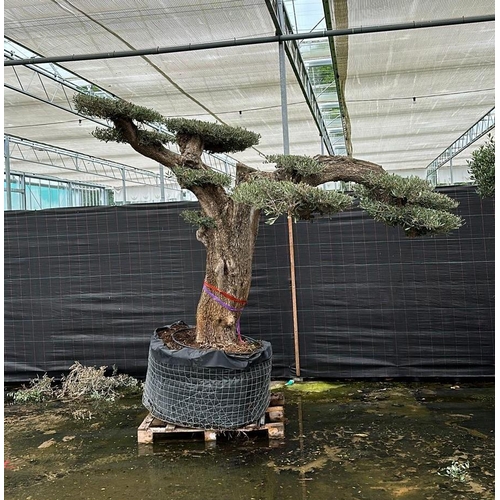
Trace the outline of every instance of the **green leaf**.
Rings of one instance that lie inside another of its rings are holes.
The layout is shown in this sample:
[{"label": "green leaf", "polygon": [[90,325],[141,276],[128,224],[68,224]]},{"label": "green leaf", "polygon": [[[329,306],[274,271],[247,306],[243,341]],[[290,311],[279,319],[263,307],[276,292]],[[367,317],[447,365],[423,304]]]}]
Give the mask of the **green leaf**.
[{"label": "green leaf", "polygon": [[268,223],[272,224],[280,215],[289,214],[298,219],[311,219],[316,213],[323,214],[332,214],[342,211],[351,206],[353,200],[350,196],[334,191],[328,191],[303,183],[295,183],[288,181],[276,181],[265,178],[258,178],[239,184],[233,193],[232,198],[237,202],[246,204],[262,210],[268,217]]},{"label": "green leaf", "polygon": [[180,167],[172,167],[171,169],[175,175],[179,183],[183,188],[188,189],[194,186],[204,186],[210,184],[224,187],[228,187],[231,183],[231,178],[229,175],[210,169],[195,169]]},{"label": "green leaf", "polygon": [[204,144],[204,149],[209,152],[220,153],[229,153],[241,151],[259,143],[260,135],[246,130],[240,127],[232,127],[227,125],[182,118],[173,118],[171,119],[165,119],[164,123],[170,131],[177,133],[178,136],[198,136],[203,138]]}]

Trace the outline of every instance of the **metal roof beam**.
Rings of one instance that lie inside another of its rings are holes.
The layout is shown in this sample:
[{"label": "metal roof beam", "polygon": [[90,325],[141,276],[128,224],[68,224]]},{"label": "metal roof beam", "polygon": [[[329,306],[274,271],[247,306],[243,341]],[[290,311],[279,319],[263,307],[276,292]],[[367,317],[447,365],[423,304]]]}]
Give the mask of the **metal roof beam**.
[{"label": "metal roof beam", "polygon": [[333,30],[325,30],[299,34],[287,34],[271,36],[229,40],[170,47],[156,47],[144,49],[72,55],[45,57],[34,57],[16,60],[4,60],[4,66],[12,66],[53,62],[55,63],[87,60],[108,59],[183,52],[240,46],[283,42],[291,40],[297,40],[340,36],[395,31],[476,23],[491,22],[495,20],[495,15],[475,16],[406,23],[349,28]]},{"label": "metal roof beam", "polygon": [[[112,127],[108,122],[83,115],[75,110],[66,92],[66,88],[81,93],[116,99],[121,99],[89,81],[61,67],[61,71],[76,78],[86,84],[82,86],[75,84],[57,72],[57,67],[52,66],[51,70],[41,66],[28,64],[24,67],[34,73],[25,73],[14,70],[18,87],[4,83],[4,87],[60,109],[71,113],[84,119],[92,121],[104,127]],[[203,152],[203,158],[204,162],[212,168],[230,175],[234,180],[236,173],[236,161],[228,155]],[[175,135],[168,131],[165,126],[156,124],[148,124],[151,128],[171,136],[174,140]],[[9,60],[19,60],[17,55],[12,51],[4,51],[4,56]],[[56,97],[60,95],[65,94],[58,105],[54,101]],[[179,153],[177,145],[173,140],[172,147]],[[9,40],[11,45],[15,45],[14,41]],[[42,85],[33,85],[35,81]]]}]

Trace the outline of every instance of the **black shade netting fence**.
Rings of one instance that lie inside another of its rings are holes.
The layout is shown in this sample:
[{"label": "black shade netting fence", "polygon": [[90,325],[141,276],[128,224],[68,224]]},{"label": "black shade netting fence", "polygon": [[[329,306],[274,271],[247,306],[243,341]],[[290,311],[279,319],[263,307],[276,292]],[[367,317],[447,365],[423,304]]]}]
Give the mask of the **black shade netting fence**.
[{"label": "black shade netting fence", "polygon": [[262,342],[262,346],[251,355],[231,354],[216,350],[202,350],[187,348],[176,350],[169,350],[155,332],[151,340],[147,373],[144,389],[143,403],[153,416],[163,421],[186,427],[213,429],[236,429],[252,423],[257,423],[264,415],[270,399],[270,392],[272,348],[270,342]]},{"label": "black shade netting fence", "polygon": [[[294,225],[301,374],[305,377],[341,378],[370,377],[491,377],[494,373],[494,201],[479,199],[471,186],[441,189],[461,203],[458,211],[467,223],[449,236],[407,240],[401,230],[376,223],[359,209]],[[76,360],[87,366],[116,366],[119,371],[144,378],[146,372],[151,329],[180,320],[193,325],[204,276],[205,248],[195,239],[195,230],[178,215],[197,204],[182,202],[157,204],[44,210],[29,212],[8,212],[4,213],[5,327],[5,382],[23,382],[46,372],[55,377],[67,372]],[[282,218],[272,226],[261,224],[257,241],[250,298],[241,318],[242,334],[271,342],[273,349],[273,378],[288,378],[296,373],[294,350],[287,222]]]}]

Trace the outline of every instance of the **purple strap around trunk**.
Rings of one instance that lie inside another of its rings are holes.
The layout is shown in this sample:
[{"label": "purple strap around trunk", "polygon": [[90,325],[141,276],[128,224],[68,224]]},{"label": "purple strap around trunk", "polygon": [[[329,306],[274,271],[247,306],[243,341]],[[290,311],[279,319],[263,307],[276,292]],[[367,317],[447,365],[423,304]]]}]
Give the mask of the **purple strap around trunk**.
[{"label": "purple strap around trunk", "polygon": [[[235,308],[227,304],[214,294],[205,286],[203,286],[203,291],[209,295],[209,296],[223,307],[228,310],[232,312],[240,312],[244,309],[242,308]],[[240,331],[240,317],[238,317],[236,324],[236,331],[238,335],[240,341],[242,341],[242,339]]]}]

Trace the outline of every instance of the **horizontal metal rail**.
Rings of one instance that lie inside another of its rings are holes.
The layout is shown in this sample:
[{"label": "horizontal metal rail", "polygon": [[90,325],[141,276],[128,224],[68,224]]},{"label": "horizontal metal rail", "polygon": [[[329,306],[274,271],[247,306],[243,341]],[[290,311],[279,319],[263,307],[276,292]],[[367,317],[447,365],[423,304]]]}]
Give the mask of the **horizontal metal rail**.
[{"label": "horizontal metal rail", "polygon": [[[48,69],[37,65],[27,65],[23,67],[30,72],[21,72],[14,69],[18,87],[5,83],[4,86],[9,89],[73,114],[86,120],[92,121],[104,127],[111,127],[109,123],[104,120],[88,117],[77,112],[67,94],[66,89],[77,92],[115,99],[119,98],[94,84],[63,68],[60,70],[85,82],[85,86],[75,84],[57,72],[57,68]],[[225,173],[235,179],[235,167],[236,161],[227,155],[203,153],[203,161],[212,168]],[[178,153],[178,149],[175,141],[175,135],[168,131],[164,126],[157,124],[148,124],[153,129],[159,131],[172,137],[172,147]],[[11,51],[6,51],[5,57],[15,60],[16,54]],[[109,178],[116,179],[115,175]],[[59,103],[55,102],[57,96]]]},{"label": "horizontal metal rail", "polygon": [[[134,167],[98,158],[49,145],[5,134],[5,139],[10,147],[10,161],[16,160],[28,163],[32,163],[79,173],[84,173],[92,176],[108,178],[122,181],[124,179],[129,183],[158,186],[160,185],[160,178],[158,174]],[[169,179],[174,179],[173,174],[167,172],[165,176]]]},{"label": "horizontal metal rail", "polygon": [[331,30],[316,31],[308,33],[294,33],[271,36],[229,40],[169,47],[156,47],[143,49],[84,54],[43,57],[35,57],[23,59],[4,61],[4,66],[12,66],[53,62],[55,63],[77,61],[131,57],[212,49],[219,48],[284,42],[292,40],[298,40],[384,32],[417,29],[476,23],[490,22],[495,20],[495,15],[476,16],[404,23],[350,28]]}]

